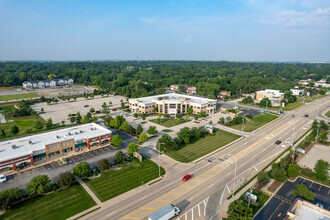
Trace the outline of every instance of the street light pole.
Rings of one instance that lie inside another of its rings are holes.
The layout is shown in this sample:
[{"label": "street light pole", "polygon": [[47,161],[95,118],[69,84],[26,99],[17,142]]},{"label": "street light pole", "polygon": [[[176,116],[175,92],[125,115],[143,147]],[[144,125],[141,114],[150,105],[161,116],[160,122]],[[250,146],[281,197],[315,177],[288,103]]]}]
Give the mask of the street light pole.
[{"label": "street light pole", "polygon": [[242,135],[244,135],[244,130],[243,132],[244,126],[244,122],[245,118],[243,116],[243,120],[242,118],[243,121],[242,126]]},{"label": "street light pole", "polygon": [[234,158],[235,160],[235,170],[234,174],[233,189],[233,198],[235,195],[235,185],[236,179],[237,165],[237,159],[233,156],[231,154],[227,154],[230,156]]},{"label": "street light pole", "polygon": [[292,137],[292,147],[293,151],[292,158],[292,165],[294,161],[295,152],[294,141],[295,127],[295,121],[294,123],[294,127]]}]

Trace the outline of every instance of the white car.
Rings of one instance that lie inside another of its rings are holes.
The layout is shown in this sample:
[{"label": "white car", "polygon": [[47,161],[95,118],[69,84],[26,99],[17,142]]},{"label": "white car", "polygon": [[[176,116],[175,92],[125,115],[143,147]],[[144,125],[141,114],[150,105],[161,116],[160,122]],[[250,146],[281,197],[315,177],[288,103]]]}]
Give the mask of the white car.
[{"label": "white car", "polygon": [[7,179],[5,175],[0,175],[0,182],[2,183],[7,181]]}]

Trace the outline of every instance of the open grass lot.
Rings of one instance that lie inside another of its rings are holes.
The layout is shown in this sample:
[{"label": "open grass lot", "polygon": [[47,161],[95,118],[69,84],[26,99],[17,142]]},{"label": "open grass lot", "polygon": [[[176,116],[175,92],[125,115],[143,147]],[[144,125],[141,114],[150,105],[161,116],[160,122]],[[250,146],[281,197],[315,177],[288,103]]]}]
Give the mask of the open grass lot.
[{"label": "open grass lot", "polygon": [[[100,177],[90,180],[84,180],[85,182],[100,200],[103,202],[119,195],[137,187],[142,185],[142,181],[145,183],[158,177],[158,165],[151,161],[152,160],[145,159],[141,162],[135,158],[131,163],[121,169],[117,170],[111,170],[103,173]],[[161,168],[161,175],[165,174],[164,168]]]},{"label": "open grass lot", "polygon": [[[264,113],[256,116],[244,124],[244,130],[245,132],[249,132],[254,130],[270,122],[278,117],[278,116],[273,115],[265,113]],[[235,129],[240,130],[242,129],[242,124],[231,125],[230,127]]]},{"label": "open grass lot", "polygon": [[1,95],[0,97],[0,101],[6,101],[22,99],[28,99],[32,98],[39,97],[38,93],[36,92],[31,92],[29,93],[14,94],[6,95]]},{"label": "open grass lot", "polygon": [[52,193],[48,195],[34,197],[17,204],[0,216],[0,219],[8,219],[23,220],[30,219],[28,220],[37,219],[52,219],[57,220],[62,219],[66,219],[72,216],[96,205],[95,201],[90,197],[80,184],[73,184],[70,188]]},{"label": "open grass lot", "polygon": [[313,96],[309,96],[308,98],[308,96],[304,98],[304,102],[306,103],[314,101],[314,100],[322,98],[326,96],[327,95],[317,95],[319,96],[315,95]]},{"label": "open grass lot", "polygon": [[209,134],[206,136],[200,139],[194,143],[189,144],[186,146],[177,151],[166,151],[165,154],[180,162],[184,162],[187,163],[197,159],[222,147],[223,146],[239,138],[241,136],[225,131],[221,130],[217,130],[214,134]]},{"label": "open grass lot", "polygon": [[305,104],[300,101],[297,101],[293,103],[290,103],[283,108],[283,111],[290,111],[295,109]]},{"label": "open grass lot", "polygon": [[166,127],[170,127],[185,123],[191,120],[185,119],[158,119],[160,120],[156,119],[152,119],[154,120],[150,120],[150,121],[161,125]]},{"label": "open grass lot", "polygon": [[[52,128],[48,129],[46,127],[42,129],[38,130],[34,129],[35,123],[38,120],[44,121],[44,119],[38,115],[34,116],[30,115],[31,116],[24,116],[14,117],[12,113],[11,113],[14,109],[15,108],[11,105],[12,106],[6,106],[0,107],[0,113],[4,115],[7,122],[6,123],[0,123],[0,130],[4,129],[6,134],[6,138],[0,137],[0,141],[7,139],[20,137],[22,136],[34,134],[50,130],[66,127],[66,125],[58,125],[60,126],[54,125]],[[11,132],[11,128],[14,124],[15,125],[19,128],[19,133],[15,135],[14,136]],[[13,120],[13,122],[9,122],[7,121]],[[30,130],[30,132],[27,131]]]},{"label": "open grass lot", "polygon": [[330,117],[330,111],[329,111],[325,114],[329,119]]}]

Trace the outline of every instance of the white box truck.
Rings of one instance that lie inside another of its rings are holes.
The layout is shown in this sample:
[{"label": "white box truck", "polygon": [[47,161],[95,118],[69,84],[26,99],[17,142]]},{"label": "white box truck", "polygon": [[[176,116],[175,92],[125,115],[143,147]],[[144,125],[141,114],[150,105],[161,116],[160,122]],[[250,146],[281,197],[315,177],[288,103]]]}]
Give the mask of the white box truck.
[{"label": "white box truck", "polygon": [[180,209],[172,204],[169,204],[161,208],[153,213],[149,215],[148,220],[168,220],[180,214]]}]

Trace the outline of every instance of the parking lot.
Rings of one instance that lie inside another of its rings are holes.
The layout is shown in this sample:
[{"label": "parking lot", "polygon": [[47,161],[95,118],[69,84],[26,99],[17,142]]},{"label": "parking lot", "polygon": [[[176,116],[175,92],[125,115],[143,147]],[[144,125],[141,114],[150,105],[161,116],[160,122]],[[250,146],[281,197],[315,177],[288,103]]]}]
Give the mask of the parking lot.
[{"label": "parking lot", "polygon": [[286,214],[296,197],[292,196],[292,192],[296,187],[297,185],[302,183],[307,186],[309,190],[315,193],[315,197],[313,201],[308,201],[323,208],[330,211],[330,188],[326,186],[317,183],[303,178],[299,176],[295,182],[286,181],[285,183],[277,192],[271,199],[255,217],[254,220],[275,219],[281,219],[285,218]]},{"label": "parking lot", "polygon": [[98,168],[97,162],[102,159],[109,159],[113,164],[115,155],[118,150],[125,152],[129,143],[138,141],[139,140],[127,134],[120,131],[121,130],[114,129],[112,131],[112,135],[118,134],[122,139],[122,144],[119,149],[115,149],[110,146],[93,148],[89,151],[74,155],[66,157],[67,161],[67,164],[61,165],[55,160],[34,169],[32,169],[15,174],[7,176],[7,182],[1,183],[0,186],[0,191],[9,188],[15,187],[24,188],[28,182],[32,179],[33,176],[40,175],[48,175],[53,182],[57,182],[59,173],[71,170],[74,165],[82,161],[85,161],[89,163],[92,169]]},{"label": "parking lot", "polygon": [[[59,100],[59,102],[55,104],[39,103],[32,105],[31,104],[31,108],[37,112],[41,112],[41,108],[44,108],[45,113],[39,115],[46,120],[52,118],[53,123],[60,123],[63,121],[70,124],[68,116],[69,113],[74,114],[80,112],[82,116],[86,115],[92,107],[97,111],[102,111],[102,104],[105,102],[109,108],[117,108],[121,106],[120,100],[126,101],[126,98],[122,96],[110,96],[106,97],[96,96],[97,97],[87,99],[83,98],[79,98],[75,101],[71,100],[72,101],[65,101]],[[113,102],[111,106],[109,106],[109,101]]]}]

